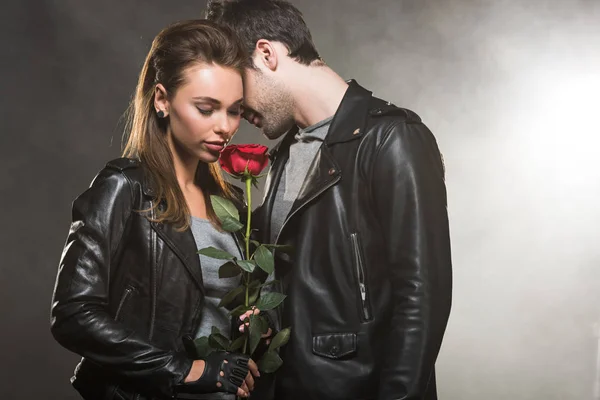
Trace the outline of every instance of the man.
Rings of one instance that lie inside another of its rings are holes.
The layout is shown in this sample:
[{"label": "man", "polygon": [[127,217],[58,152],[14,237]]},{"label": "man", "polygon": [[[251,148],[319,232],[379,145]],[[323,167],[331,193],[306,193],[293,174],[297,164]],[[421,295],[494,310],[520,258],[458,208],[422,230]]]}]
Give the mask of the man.
[{"label": "man", "polygon": [[267,182],[266,195],[257,217],[262,241],[294,246],[293,255],[276,252],[276,274],[287,297],[280,314],[282,326],[292,326],[291,340],[280,352],[284,363],[275,376],[275,396],[276,400],[317,399],[437,399],[434,366],[449,316],[451,299],[451,263],[443,163],[434,137],[416,114],[374,97],[354,81],[346,82],[322,61],[300,12],[288,2],[280,0],[209,1],[207,17],[234,29],[245,44],[253,64],[245,73],[245,92],[246,118],[262,130],[269,139],[283,138],[271,152],[272,165]]}]

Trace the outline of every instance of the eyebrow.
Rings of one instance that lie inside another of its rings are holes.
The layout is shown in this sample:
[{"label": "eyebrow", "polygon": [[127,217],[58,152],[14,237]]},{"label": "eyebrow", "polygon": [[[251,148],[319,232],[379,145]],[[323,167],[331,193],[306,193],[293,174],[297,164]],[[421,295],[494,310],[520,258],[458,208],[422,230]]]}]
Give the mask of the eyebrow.
[{"label": "eyebrow", "polygon": [[[214,104],[215,105],[219,105],[223,104],[218,100],[211,97],[201,96],[197,97],[193,97],[194,100],[199,100]],[[240,98],[231,105],[235,105],[240,104],[243,102],[243,98]]]}]

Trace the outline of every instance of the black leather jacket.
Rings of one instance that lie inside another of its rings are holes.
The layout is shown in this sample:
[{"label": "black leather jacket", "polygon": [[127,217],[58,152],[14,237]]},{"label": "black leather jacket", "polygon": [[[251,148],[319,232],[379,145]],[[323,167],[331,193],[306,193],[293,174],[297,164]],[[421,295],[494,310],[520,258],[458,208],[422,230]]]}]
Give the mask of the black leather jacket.
[{"label": "black leather jacket", "polygon": [[[293,245],[295,249],[291,256],[276,252],[276,273],[288,297],[281,310],[281,326],[292,326],[291,339],[281,352],[284,363],[275,376],[275,396],[276,400],[369,399],[436,399],[434,364],[439,351],[451,307],[451,258],[443,163],[434,137],[416,114],[373,97],[370,92],[352,81],[332,123],[329,132],[279,236],[277,243]],[[267,243],[276,185],[285,167],[292,131],[273,152],[273,164],[267,180],[267,193],[262,206],[257,212],[261,239]]]},{"label": "black leather jacket", "polygon": [[73,205],[72,224],[61,259],[52,305],[51,331],[59,344],[84,357],[77,368],[73,383],[85,399],[120,399],[171,398],[175,395],[174,387],[186,377],[192,365],[192,359],[186,356],[181,338],[186,335],[195,336],[204,299],[201,269],[196,246],[191,230],[177,231],[172,224],[153,223],[136,210],[146,210],[152,206],[153,190],[143,177],[143,169],[136,160],[118,159],[110,162],[97,176],[89,189],[76,199]]}]

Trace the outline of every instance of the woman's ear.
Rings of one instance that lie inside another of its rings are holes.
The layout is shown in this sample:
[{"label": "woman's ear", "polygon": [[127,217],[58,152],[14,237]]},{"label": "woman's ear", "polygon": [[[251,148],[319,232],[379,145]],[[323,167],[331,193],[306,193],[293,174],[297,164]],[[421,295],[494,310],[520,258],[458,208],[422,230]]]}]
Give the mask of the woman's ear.
[{"label": "woman's ear", "polygon": [[159,83],[155,86],[154,100],[154,104],[155,110],[159,118],[165,118],[169,113],[169,108],[170,106],[166,90],[163,85]]}]

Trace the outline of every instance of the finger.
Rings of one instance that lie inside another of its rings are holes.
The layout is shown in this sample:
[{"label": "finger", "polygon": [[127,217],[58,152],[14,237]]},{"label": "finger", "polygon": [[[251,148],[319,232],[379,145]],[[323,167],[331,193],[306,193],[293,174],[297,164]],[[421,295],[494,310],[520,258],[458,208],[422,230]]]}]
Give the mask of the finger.
[{"label": "finger", "polygon": [[237,392],[237,396],[241,397],[246,398],[248,397],[248,393],[243,390],[244,389],[238,388]]},{"label": "finger", "polygon": [[259,372],[257,364],[251,359],[248,362],[248,368],[252,375],[256,377],[260,377],[260,372]]},{"label": "finger", "polygon": [[254,315],[258,315],[260,313],[260,309],[256,308],[254,308]]},{"label": "finger", "polygon": [[253,311],[248,311],[244,313],[245,314],[240,315],[240,320],[243,321],[247,320],[250,316],[252,312]]},{"label": "finger", "polygon": [[261,338],[266,339],[264,338],[269,338],[272,334],[272,330],[270,327],[267,332],[267,333],[261,335]]},{"label": "finger", "polygon": [[245,326],[244,325],[240,325],[239,328],[238,328],[241,333],[243,333],[245,329],[244,328]]},{"label": "finger", "polygon": [[267,339],[269,340],[266,340],[266,345],[270,345],[271,341],[271,339]]},{"label": "finger", "polygon": [[251,373],[249,371],[245,379],[245,384],[246,382],[248,389],[249,387],[249,391],[253,391],[254,389],[255,382],[253,377]]},{"label": "finger", "polygon": [[245,380],[240,387],[244,392],[249,393],[250,391],[250,390]]}]

